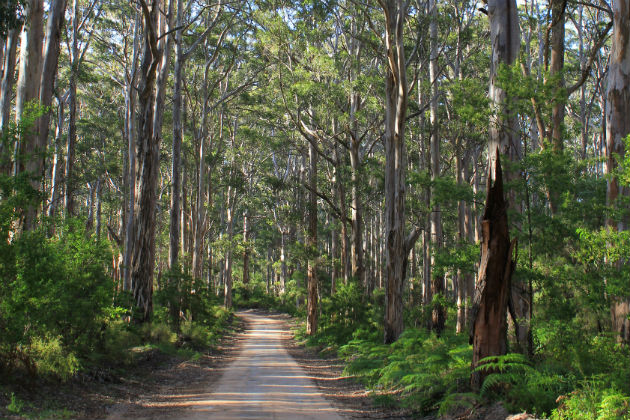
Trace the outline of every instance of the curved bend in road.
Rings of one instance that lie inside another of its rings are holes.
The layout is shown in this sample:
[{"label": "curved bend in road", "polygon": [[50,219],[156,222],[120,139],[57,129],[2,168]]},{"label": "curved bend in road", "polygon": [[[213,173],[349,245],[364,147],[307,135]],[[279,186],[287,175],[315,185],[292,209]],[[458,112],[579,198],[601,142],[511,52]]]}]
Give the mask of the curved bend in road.
[{"label": "curved bend in road", "polygon": [[[248,326],[235,358],[224,370],[223,376],[204,393],[198,394],[172,396],[176,400],[164,405],[186,409],[177,413],[177,419],[188,420],[209,419],[214,420],[271,419],[302,420],[342,420],[342,418],[318,390],[316,385],[283,347],[282,339],[288,332],[283,321],[249,312],[242,312],[237,315],[247,322]],[[159,418],[171,418],[164,411]]]}]

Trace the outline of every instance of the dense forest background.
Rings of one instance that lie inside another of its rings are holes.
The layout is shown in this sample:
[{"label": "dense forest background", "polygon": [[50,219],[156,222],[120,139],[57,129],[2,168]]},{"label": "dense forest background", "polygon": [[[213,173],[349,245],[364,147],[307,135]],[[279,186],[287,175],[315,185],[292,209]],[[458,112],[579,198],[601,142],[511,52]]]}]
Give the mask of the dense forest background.
[{"label": "dense forest background", "polygon": [[395,400],[423,413],[452,410],[499,398],[513,410],[526,410],[558,419],[630,419],[630,264],[630,158],[625,153],[630,132],[630,1],[514,0],[245,1],[241,0],[11,0],[0,7],[0,369],[10,375],[46,376],[66,380],[79,371],[110,361],[125,362],[128,349],[144,342],[212,344],[234,307],[274,308],[305,318],[304,336],[313,344],[347,358],[347,370],[373,388],[397,391],[380,397],[386,405]]}]

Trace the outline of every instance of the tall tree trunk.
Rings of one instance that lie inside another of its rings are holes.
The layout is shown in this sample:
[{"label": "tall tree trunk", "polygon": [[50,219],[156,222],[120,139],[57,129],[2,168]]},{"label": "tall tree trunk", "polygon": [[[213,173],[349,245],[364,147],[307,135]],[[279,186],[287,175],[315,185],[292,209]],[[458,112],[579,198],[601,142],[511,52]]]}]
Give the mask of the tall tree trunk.
[{"label": "tall tree trunk", "polygon": [[[26,3],[27,22],[22,30],[20,45],[20,57],[18,78],[16,94],[16,124],[22,122],[24,112],[27,110],[27,105],[39,99],[39,91],[42,69],[43,16],[44,8],[43,0],[28,0]],[[21,149],[19,149],[20,153],[33,153],[34,140],[30,145],[27,137],[20,140]],[[28,159],[32,156],[19,156],[19,160],[16,164],[16,173],[22,172],[24,164],[23,159]]]},{"label": "tall tree trunk", "polygon": [[[494,108],[494,119],[490,125],[486,206],[482,221],[482,235],[481,256],[472,317],[471,345],[473,343],[473,369],[478,367],[482,358],[504,354],[506,350],[507,318],[507,309],[511,278],[515,265],[512,255],[516,241],[510,243],[506,203],[503,190],[503,175],[500,163],[500,154],[510,156],[510,152],[518,138],[514,119],[507,107],[509,98],[497,82],[499,65],[504,64],[511,65],[517,57],[520,43],[517,9],[515,0],[492,0],[487,3],[491,32],[492,56],[490,70],[490,84],[489,95]],[[471,385],[475,391],[479,389],[489,371],[473,371],[471,378]]]},{"label": "tall tree trunk", "polygon": [[248,209],[245,209],[243,215],[243,245],[244,249],[243,254],[243,279],[242,277],[243,284],[248,284],[250,280],[250,273],[249,262],[250,258],[249,241],[249,233],[250,233]]},{"label": "tall tree trunk", "polygon": [[287,273],[286,250],[286,238],[287,232],[283,229],[281,229],[281,236],[280,261],[281,265],[280,278],[280,289],[279,291],[280,295],[284,295],[287,280]]},{"label": "tall tree trunk", "polygon": [[[201,278],[203,269],[202,262],[202,256],[207,212],[204,203],[205,186],[206,180],[205,143],[208,136],[208,131],[207,122],[209,110],[208,86],[210,85],[210,66],[212,58],[207,58],[206,60],[203,84],[203,100],[201,124],[199,143],[199,160],[197,186],[197,200],[195,208],[195,225],[193,243],[192,257],[193,277],[197,278]],[[237,127],[237,121],[235,118],[234,127],[234,131],[232,134],[232,147],[234,144],[234,138]],[[222,139],[222,132],[218,136]],[[227,82],[225,88],[227,91]],[[221,115],[220,120],[223,120]]]},{"label": "tall tree trunk", "polygon": [[[612,44],[609,61],[607,90],[606,123],[607,158],[606,165],[606,173],[612,175],[618,164],[617,159],[624,159],[625,155],[624,139],[630,134],[630,30],[630,0],[614,0],[612,4],[614,14]],[[617,339],[630,344],[630,296],[626,292],[625,296],[612,296],[611,314],[613,330],[619,335]],[[607,205],[612,206],[625,206],[618,199],[630,197],[630,187],[620,184],[619,179],[614,175],[609,178],[607,188]],[[615,231],[624,231],[629,229],[628,217],[624,216],[620,221],[609,217],[607,221],[608,228]],[[617,264],[627,264],[627,261],[618,261]]]},{"label": "tall tree trunk", "polygon": [[99,243],[101,239],[102,221],[102,191],[103,183],[100,177],[97,182],[96,191],[96,215],[95,226],[96,238]]},{"label": "tall tree trunk", "polygon": [[[467,288],[464,274],[461,269],[457,269],[457,310],[456,331],[458,334],[464,331],[466,323],[466,314],[465,305]],[[466,229],[466,203],[462,200],[458,200],[458,238],[461,245],[467,240]],[[458,185],[463,185],[464,179],[463,158],[461,155],[461,139],[456,139],[456,150],[457,156],[455,156],[456,162],[456,177]]]},{"label": "tall tree trunk", "polygon": [[128,197],[125,227],[125,242],[123,262],[123,291],[132,291],[131,272],[131,259],[134,242],[135,179],[136,165],[136,132],[135,121],[136,117],[135,112],[136,106],[136,64],[138,60],[139,49],[140,27],[140,16],[137,12],[134,23],[134,35],[132,51],[132,64],[125,89],[125,129],[128,145],[128,172],[126,175],[128,179],[127,184]]},{"label": "tall tree trunk", "polygon": [[87,234],[91,233],[91,231],[94,225],[94,213],[95,203],[96,183],[93,181],[88,184],[88,191],[89,189],[87,204],[88,213],[85,225],[85,229]]},{"label": "tall tree trunk", "polygon": [[[350,271],[348,261],[349,254],[348,251],[349,246],[348,245],[347,220],[346,213],[347,215],[345,190],[341,176],[342,172],[340,168],[336,166],[335,171],[336,174],[334,186],[335,190],[335,194],[339,207],[341,215],[340,221],[341,223],[341,228],[340,237],[341,243],[340,256],[343,280],[346,285],[350,275]],[[339,166],[342,164],[339,151],[337,147],[335,147],[335,160]]]},{"label": "tall tree trunk", "polygon": [[[437,6],[435,0],[429,0],[429,12],[431,17],[430,28],[430,51],[429,76],[431,83],[430,116],[431,137],[430,141],[431,155],[431,179],[435,182],[440,176],[440,143],[438,123],[438,82],[437,78],[438,72],[437,29]],[[431,241],[432,245],[431,260],[431,284],[433,299],[438,298],[438,302],[433,302],[432,317],[432,328],[439,336],[444,328],[446,315],[446,311],[443,305],[439,303],[440,298],[445,298],[445,278],[442,270],[435,270],[436,256],[443,246],[441,215],[440,205],[434,205],[431,211]]]},{"label": "tall tree trunk", "polygon": [[[335,294],[337,285],[338,277],[339,279],[338,250],[339,234],[338,223],[342,217],[337,216],[332,218],[331,241],[330,255],[331,259],[331,288],[330,290],[331,296]],[[331,196],[336,198],[337,190],[335,184],[339,175],[335,166],[332,169],[333,175],[331,185]]]},{"label": "tall tree trunk", "polygon": [[402,312],[403,308],[402,295],[406,269],[405,228],[405,172],[406,168],[405,133],[405,123],[407,107],[407,95],[408,91],[403,37],[408,3],[402,0],[384,0],[380,2],[386,17],[385,45],[387,54],[387,68],[385,96],[386,102],[384,143],[385,147],[385,204],[386,280],[385,312],[384,327],[384,343],[391,343],[397,340],[404,328]]},{"label": "tall tree trunk", "polygon": [[64,17],[66,6],[66,0],[54,0],[50,6],[46,32],[46,38],[39,94],[40,103],[44,108],[44,113],[36,123],[37,136],[36,141],[36,148],[41,151],[41,155],[34,163],[33,172],[42,175],[44,170],[45,162],[45,152],[47,148],[53,91],[57,71],[60,48],[61,32],[64,21]]},{"label": "tall tree trunk", "polygon": [[140,312],[136,318],[141,322],[149,321],[152,313],[153,280],[155,261],[155,233],[157,193],[157,183],[159,172],[159,138],[153,131],[156,92],[155,88],[157,72],[161,59],[161,52],[158,48],[158,35],[156,31],[158,19],[159,0],[153,0],[150,8],[146,3],[142,2],[143,12],[145,23],[145,38],[142,61],[140,69],[140,77],[138,101],[137,154],[136,188],[134,218],[134,242],[131,266],[131,276],[134,301]]},{"label": "tall tree trunk", "polygon": [[50,204],[48,208],[48,216],[52,218],[56,215],[57,208],[59,204],[61,184],[61,172],[63,157],[62,146],[63,128],[65,116],[64,109],[65,109],[65,105],[62,99],[58,96],[57,123],[54,144],[54,148],[55,148],[51,173],[51,183]]},{"label": "tall tree trunk", "polygon": [[228,241],[228,248],[225,253],[224,270],[224,306],[228,309],[232,307],[232,290],[233,286],[232,269],[232,248],[234,212],[234,194],[232,191],[233,188],[229,185],[227,193],[227,202],[226,209],[227,213],[226,218]]},{"label": "tall tree trunk", "polygon": [[74,168],[76,141],[77,96],[77,83],[79,59],[78,35],[79,27],[79,0],[73,0],[72,33],[70,47],[70,66],[68,108],[69,115],[65,175],[66,189],[64,198],[65,218],[74,217],[74,191],[75,187]]},{"label": "tall tree trunk", "polygon": [[[29,112],[29,106],[39,101],[39,89],[41,84],[42,66],[43,18],[43,0],[30,0],[26,2],[27,20],[22,32],[20,47],[20,60],[16,100],[16,122],[21,123],[24,119],[24,114]],[[18,153],[15,163],[15,175],[25,170],[32,176],[31,185],[37,191],[40,187],[39,180],[42,175],[39,162],[43,160],[45,150],[38,148],[37,135],[37,127],[24,127],[28,129],[20,133],[19,146],[15,148]],[[23,212],[23,226],[25,230],[31,230],[35,228],[38,207],[32,202]]]},{"label": "tall tree trunk", "polygon": [[[565,81],[563,72],[564,64],[565,36],[565,28],[567,0],[551,0],[551,59],[549,69],[549,79],[546,83],[552,85],[551,123],[548,133],[548,142],[551,146],[553,153],[561,153],[564,147],[563,141],[564,137],[563,129],[564,125],[566,95],[565,88]],[[555,216],[558,211],[560,192],[551,182],[547,188],[547,193],[551,215]],[[546,174],[550,178],[555,178],[558,174],[552,169],[552,173]],[[507,180],[510,180],[508,175]]]},{"label": "tall tree trunk", "polygon": [[[205,231],[205,227],[206,211],[204,202],[206,170],[205,159],[205,129],[202,127],[202,135],[200,139],[198,176],[197,187],[197,202],[195,208],[195,225],[192,257],[193,277],[197,278],[201,278],[202,272],[202,261],[203,239]],[[205,124],[205,118],[202,118],[202,124]]]},{"label": "tall tree trunk", "polygon": [[183,0],[177,0],[177,12],[175,26],[178,29],[175,34],[175,57],[173,81],[173,133],[171,179],[172,179],[171,192],[170,215],[169,248],[169,267],[174,268],[178,263],[179,246],[180,236],[180,204],[181,182],[181,151],[183,131],[182,122],[182,76],[184,63],[182,39],[183,7]]},{"label": "tall tree trunk", "polygon": [[[558,152],[563,149],[563,127],[565,111],[565,101],[566,101],[564,89],[565,82],[563,73],[564,63],[565,37],[565,28],[567,0],[551,0],[551,7],[552,22],[551,31],[551,48],[550,77],[554,87],[554,94],[552,106],[551,126],[550,141],[554,151]],[[552,203],[552,205],[557,207],[557,202]]]},{"label": "tall tree trunk", "polygon": [[[2,78],[0,82],[0,138],[4,138],[8,129],[10,118],[11,102],[13,89],[18,39],[20,33],[18,29],[11,29],[8,34],[5,45],[5,51],[3,63],[3,69]],[[10,163],[11,159],[10,152],[10,148],[8,144],[0,143],[0,173],[7,174],[10,172]]]},{"label": "tall tree trunk", "polygon": [[351,243],[351,254],[352,276],[359,286],[363,287],[366,294],[370,293],[365,280],[364,258],[362,245],[363,239],[363,222],[359,192],[359,170],[360,164],[359,147],[360,145],[359,140],[353,137],[350,143],[351,183],[351,198],[352,202],[351,211],[352,230]]},{"label": "tall tree trunk", "polygon": [[309,142],[309,176],[308,180],[309,186],[308,225],[307,249],[308,255],[307,280],[308,299],[307,304],[307,320],[306,331],[307,335],[312,335],[317,332],[318,322],[318,278],[317,269],[318,265],[317,232],[317,197],[316,193],[317,189],[317,152],[314,142]]}]

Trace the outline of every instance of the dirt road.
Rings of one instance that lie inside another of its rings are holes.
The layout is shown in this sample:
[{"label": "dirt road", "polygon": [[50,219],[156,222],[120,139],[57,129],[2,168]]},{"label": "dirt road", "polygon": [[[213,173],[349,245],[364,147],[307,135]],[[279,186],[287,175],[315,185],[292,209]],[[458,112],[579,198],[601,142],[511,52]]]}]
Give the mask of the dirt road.
[{"label": "dirt road", "polygon": [[314,383],[283,347],[282,340],[287,338],[289,334],[283,321],[251,312],[243,312],[238,315],[243,318],[248,326],[242,339],[235,358],[225,369],[220,379],[201,392],[189,393],[176,392],[171,395],[162,395],[159,401],[147,402],[151,409],[147,413],[129,412],[122,407],[111,413],[107,420],[139,419],[226,420],[254,419],[321,420],[342,420],[341,416],[323,397]]}]

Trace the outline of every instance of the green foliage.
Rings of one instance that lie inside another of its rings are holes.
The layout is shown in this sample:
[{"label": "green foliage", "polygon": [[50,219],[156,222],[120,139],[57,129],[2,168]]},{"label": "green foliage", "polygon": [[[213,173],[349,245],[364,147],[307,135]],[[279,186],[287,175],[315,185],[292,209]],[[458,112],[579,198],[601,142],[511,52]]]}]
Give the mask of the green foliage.
[{"label": "green foliage", "polygon": [[360,337],[365,334],[359,330],[354,339],[340,348],[339,354],[348,361],[346,373],[356,375],[367,385],[374,388],[392,390],[400,393],[400,397],[403,404],[423,413],[439,410],[443,412],[465,403],[464,399],[456,403],[454,395],[467,392],[471,352],[471,348],[464,337],[448,332],[439,337],[418,329],[407,329],[397,341],[391,345],[379,344],[381,336],[369,335],[365,338]]},{"label": "green foliage", "polygon": [[[55,237],[48,239],[42,230],[25,232],[11,242],[0,245],[2,252],[0,267],[0,277],[4,280],[0,289],[0,358],[5,366],[11,366],[17,350],[38,344],[33,353],[29,351],[20,352],[28,358],[39,353],[46,337],[58,337],[59,345],[73,349],[81,355],[87,355],[95,348],[100,340],[107,315],[107,308],[111,305],[112,297],[111,281],[106,274],[105,267],[110,258],[106,245],[86,237],[81,228],[72,222]],[[67,378],[66,373],[60,373],[60,378]],[[36,362],[25,360],[27,366]],[[64,372],[72,372],[73,368],[68,367]]]},{"label": "green foliage", "polygon": [[25,404],[21,399],[20,399],[12,392],[10,396],[10,401],[6,408],[10,412],[16,414],[20,414],[24,408]]},{"label": "green foliage", "polygon": [[567,395],[564,395],[558,398],[559,405],[557,409],[553,410],[551,420],[570,420],[574,419],[589,420],[626,420],[630,419],[630,396],[614,388],[606,387],[605,382],[598,380],[591,380],[583,383],[581,388]]},{"label": "green foliage", "polygon": [[61,337],[34,337],[31,342],[27,350],[28,356],[35,369],[38,376],[50,376],[58,378],[64,381],[67,380],[77,372],[79,368],[79,362],[75,355],[63,348],[61,341]]},{"label": "green foliage", "polygon": [[293,291],[295,282],[289,282],[286,295],[278,296],[267,292],[265,283],[261,280],[252,278],[248,284],[244,284],[240,281],[235,283],[233,289],[233,302],[236,307],[243,308],[249,308],[269,310],[284,312],[292,314],[296,314],[296,309],[295,305],[289,302],[294,302],[294,295]]}]

